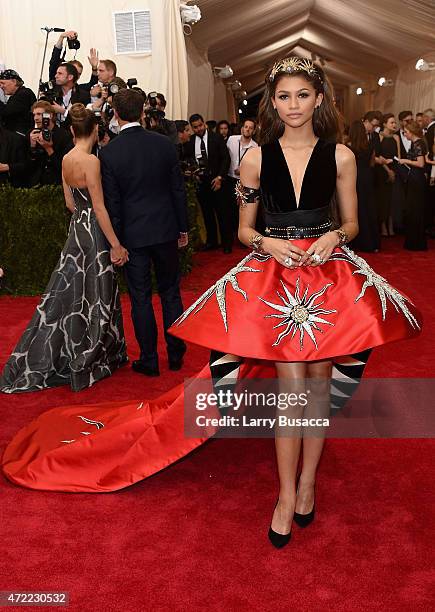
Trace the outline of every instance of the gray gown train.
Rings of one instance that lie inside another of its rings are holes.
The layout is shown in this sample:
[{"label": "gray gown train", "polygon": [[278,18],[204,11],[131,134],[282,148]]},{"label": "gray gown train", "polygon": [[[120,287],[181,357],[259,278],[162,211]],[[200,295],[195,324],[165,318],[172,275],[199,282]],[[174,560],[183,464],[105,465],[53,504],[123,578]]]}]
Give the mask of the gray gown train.
[{"label": "gray gown train", "polygon": [[75,204],[75,209],[71,221],[68,237],[50,281],[31,320],[5,366],[0,381],[0,390],[5,393],[32,391],[65,384],[70,384],[73,391],[79,391],[112,374],[115,369],[127,361],[124,333],[118,286],[107,242],[97,222],[89,193],[86,189],[73,188],[72,192]]}]

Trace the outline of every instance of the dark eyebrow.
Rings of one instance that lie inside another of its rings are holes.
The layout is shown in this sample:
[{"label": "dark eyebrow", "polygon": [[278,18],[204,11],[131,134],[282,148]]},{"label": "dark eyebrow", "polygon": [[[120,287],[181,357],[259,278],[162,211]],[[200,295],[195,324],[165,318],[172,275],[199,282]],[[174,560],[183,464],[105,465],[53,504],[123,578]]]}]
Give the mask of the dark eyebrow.
[{"label": "dark eyebrow", "polygon": [[[287,93],[285,94],[292,93],[286,90],[279,90],[280,91],[276,92],[278,94],[283,93]],[[297,93],[299,93],[303,91],[311,91],[307,88],[303,88],[298,90],[297,89]]]}]

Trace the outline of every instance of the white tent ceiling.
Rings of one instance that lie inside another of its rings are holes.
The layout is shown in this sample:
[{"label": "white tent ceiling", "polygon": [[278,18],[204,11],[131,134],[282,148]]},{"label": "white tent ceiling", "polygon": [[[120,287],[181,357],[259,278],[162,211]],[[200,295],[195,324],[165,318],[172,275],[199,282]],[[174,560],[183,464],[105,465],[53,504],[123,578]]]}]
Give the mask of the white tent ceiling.
[{"label": "white tent ceiling", "polygon": [[312,52],[325,59],[327,72],[336,85],[347,85],[379,77],[386,72],[435,49],[435,0],[194,0],[202,12],[202,20],[193,27],[193,39],[197,46],[208,51],[209,60],[213,66],[231,65],[237,78],[242,82],[243,88],[252,93],[262,85],[265,72],[277,59],[293,53],[305,57],[311,57]]}]

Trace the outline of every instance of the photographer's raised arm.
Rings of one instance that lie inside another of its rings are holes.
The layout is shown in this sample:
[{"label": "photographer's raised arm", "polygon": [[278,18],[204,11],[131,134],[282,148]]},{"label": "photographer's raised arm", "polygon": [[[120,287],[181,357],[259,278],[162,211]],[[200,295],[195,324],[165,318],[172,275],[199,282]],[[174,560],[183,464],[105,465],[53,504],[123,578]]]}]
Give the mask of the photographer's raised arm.
[{"label": "photographer's raised arm", "polygon": [[55,79],[56,72],[63,60],[62,55],[61,57],[62,52],[64,39],[68,37],[72,37],[76,35],[76,31],[67,31],[61,33],[59,37],[53,48],[53,49],[49,64],[49,79],[50,81]]}]

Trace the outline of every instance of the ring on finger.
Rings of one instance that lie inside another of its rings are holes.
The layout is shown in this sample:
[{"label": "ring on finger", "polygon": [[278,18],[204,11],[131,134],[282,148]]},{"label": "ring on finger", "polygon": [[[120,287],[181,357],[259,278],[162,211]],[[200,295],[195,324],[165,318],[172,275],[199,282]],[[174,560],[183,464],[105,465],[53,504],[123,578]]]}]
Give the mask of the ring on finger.
[{"label": "ring on finger", "polygon": [[322,259],[320,255],[316,253],[313,253],[311,256],[314,262],[315,261],[317,263],[322,263]]}]

